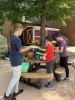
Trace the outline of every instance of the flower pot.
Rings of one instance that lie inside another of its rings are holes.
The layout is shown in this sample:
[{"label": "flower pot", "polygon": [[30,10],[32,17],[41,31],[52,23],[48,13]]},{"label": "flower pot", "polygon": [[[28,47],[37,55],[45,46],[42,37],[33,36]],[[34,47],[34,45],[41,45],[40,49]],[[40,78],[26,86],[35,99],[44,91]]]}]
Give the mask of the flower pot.
[{"label": "flower pot", "polygon": [[36,54],[35,55],[35,60],[40,60],[40,55]]},{"label": "flower pot", "polygon": [[22,66],[21,72],[28,72],[29,67],[29,63],[25,62],[24,63],[23,61]]},{"label": "flower pot", "polygon": [[29,52],[28,54],[28,58],[32,59],[34,57],[34,53],[33,52]]}]

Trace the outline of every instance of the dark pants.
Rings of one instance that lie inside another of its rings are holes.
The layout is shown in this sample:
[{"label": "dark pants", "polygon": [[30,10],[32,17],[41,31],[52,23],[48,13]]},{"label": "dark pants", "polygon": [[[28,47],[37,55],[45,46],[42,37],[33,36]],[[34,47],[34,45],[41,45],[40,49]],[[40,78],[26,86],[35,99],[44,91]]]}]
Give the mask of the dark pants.
[{"label": "dark pants", "polygon": [[66,77],[69,77],[69,73],[68,62],[68,57],[60,57],[60,66],[64,67],[66,72]]}]

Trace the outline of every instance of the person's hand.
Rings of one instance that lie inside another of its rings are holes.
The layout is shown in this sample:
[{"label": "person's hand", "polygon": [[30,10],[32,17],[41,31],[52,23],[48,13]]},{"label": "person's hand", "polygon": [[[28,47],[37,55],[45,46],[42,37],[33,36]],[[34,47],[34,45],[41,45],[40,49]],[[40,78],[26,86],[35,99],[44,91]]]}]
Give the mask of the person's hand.
[{"label": "person's hand", "polygon": [[28,50],[26,51],[29,51],[31,49],[28,47],[24,49]]},{"label": "person's hand", "polygon": [[54,51],[56,52],[60,51],[56,49]]},{"label": "person's hand", "polygon": [[40,54],[43,56],[44,56],[48,55],[45,53]]}]

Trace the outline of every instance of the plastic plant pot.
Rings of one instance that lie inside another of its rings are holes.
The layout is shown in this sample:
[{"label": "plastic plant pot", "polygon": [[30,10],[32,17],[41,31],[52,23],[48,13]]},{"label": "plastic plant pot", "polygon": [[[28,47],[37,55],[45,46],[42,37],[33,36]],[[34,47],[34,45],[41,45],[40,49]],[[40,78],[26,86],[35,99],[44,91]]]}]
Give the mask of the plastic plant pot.
[{"label": "plastic plant pot", "polygon": [[24,63],[23,61],[22,66],[21,72],[28,72],[29,67],[29,63],[25,62]]}]

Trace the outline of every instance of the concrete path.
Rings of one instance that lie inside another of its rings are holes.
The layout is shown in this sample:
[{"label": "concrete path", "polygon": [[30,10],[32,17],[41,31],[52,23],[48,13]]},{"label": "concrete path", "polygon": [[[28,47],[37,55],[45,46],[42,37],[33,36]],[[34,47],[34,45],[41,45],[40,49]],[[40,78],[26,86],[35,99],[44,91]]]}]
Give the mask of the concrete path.
[{"label": "concrete path", "polygon": [[71,52],[74,52],[75,54],[75,46],[68,46],[67,50]]}]

